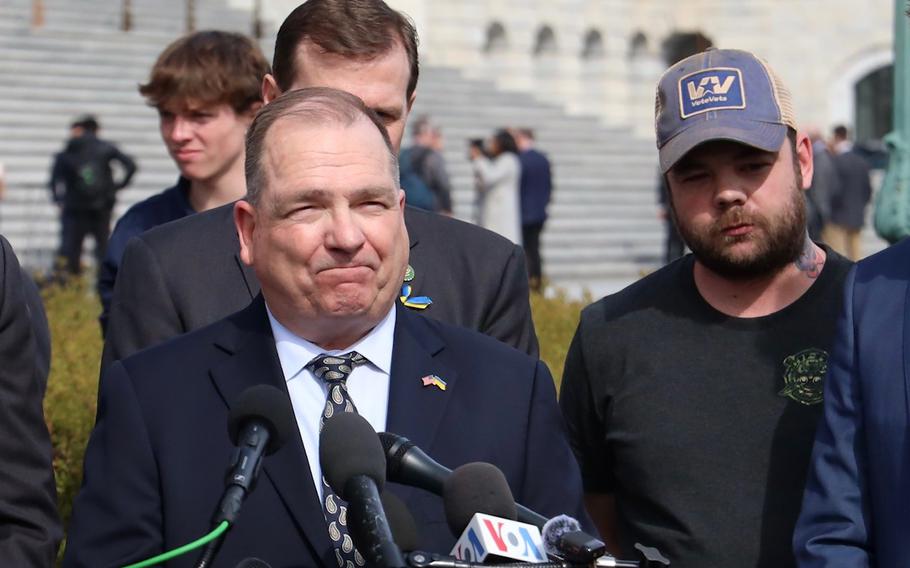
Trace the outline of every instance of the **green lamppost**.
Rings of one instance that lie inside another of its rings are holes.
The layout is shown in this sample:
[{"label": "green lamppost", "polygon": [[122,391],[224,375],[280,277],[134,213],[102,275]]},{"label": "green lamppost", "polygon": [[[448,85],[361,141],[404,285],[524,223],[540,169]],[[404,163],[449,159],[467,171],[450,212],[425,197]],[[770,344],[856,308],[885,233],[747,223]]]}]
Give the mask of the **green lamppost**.
[{"label": "green lamppost", "polygon": [[877,233],[889,243],[893,243],[910,234],[910,35],[908,31],[907,0],[894,0],[894,63],[893,130],[883,139],[889,151],[889,162],[884,182],[880,190],[876,201],[874,222]]}]

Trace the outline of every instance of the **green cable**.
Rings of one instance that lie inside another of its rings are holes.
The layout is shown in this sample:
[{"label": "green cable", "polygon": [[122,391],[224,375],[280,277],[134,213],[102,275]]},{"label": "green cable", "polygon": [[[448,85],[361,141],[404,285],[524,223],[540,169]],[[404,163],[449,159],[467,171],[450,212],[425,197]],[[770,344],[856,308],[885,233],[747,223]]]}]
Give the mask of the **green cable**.
[{"label": "green cable", "polygon": [[123,568],[144,568],[164,562],[200,547],[219,537],[229,528],[229,521],[222,521],[217,528],[208,534],[192,542],[171,551],[167,552],[161,554],[143,561],[126,566]]}]

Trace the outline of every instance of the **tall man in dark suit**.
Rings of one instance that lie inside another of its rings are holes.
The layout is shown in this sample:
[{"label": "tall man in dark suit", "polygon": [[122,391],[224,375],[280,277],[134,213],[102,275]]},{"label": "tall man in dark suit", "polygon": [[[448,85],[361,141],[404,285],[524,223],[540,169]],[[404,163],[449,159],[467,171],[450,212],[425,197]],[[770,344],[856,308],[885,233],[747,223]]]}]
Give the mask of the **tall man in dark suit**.
[{"label": "tall man in dark suit", "polygon": [[56,503],[51,444],[44,418],[42,405],[47,378],[49,348],[47,322],[33,283],[21,269],[11,247],[4,237],[0,237],[0,464],[0,549],[0,559],[5,566],[28,567],[52,566],[62,534]]},{"label": "tall man in dark suit", "polygon": [[[229,207],[222,207],[151,230],[132,241],[125,251],[112,302],[104,358],[105,365],[145,347],[205,325],[247,305],[260,289],[256,276],[239,261],[239,246]],[[293,11],[281,26],[276,41],[272,75],[266,76],[262,91],[267,102],[284,91],[311,86],[332,86],[355,94],[382,117],[398,152],[407,115],[414,101],[418,76],[417,39],[413,24],[380,0],[364,0],[354,3],[338,0],[310,0]],[[521,248],[490,232],[453,219],[406,208],[405,220],[410,238],[410,266],[401,295],[406,306],[436,319],[479,330],[536,357],[537,347],[530,310],[524,258]]]},{"label": "tall man in dark suit", "polygon": [[[293,90],[263,108],[250,128],[247,140],[247,197],[234,205],[242,261],[253,268],[261,284],[261,294],[245,309],[211,325],[113,364],[102,378],[98,419],[85,459],[85,484],[75,504],[65,566],[119,566],[185,543],[205,533],[223,484],[224,465],[231,450],[224,428],[230,406],[249,385],[267,383],[289,393],[299,431],[266,462],[258,484],[222,548],[219,560],[230,567],[246,556],[257,556],[276,566],[361,566],[356,554],[349,565],[331,540],[321,498],[328,498],[318,462],[320,420],[327,402],[346,400],[377,429],[405,434],[450,468],[472,461],[489,461],[502,468],[517,499],[548,516],[564,512],[582,516],[580,474],[564,435],[551,376],[542,363],[482,334],[415,315],[396,301],[407,268],[409,248],[394,148],[379,117],[354,96],[331,88]],[[395,486],[416,517],[421,547],[446,552],[456,540],[446,526],[440,498]],[[325,356],[348,359],[348,375],[333,384],[320,372]],[[176,566],[190,566],[191,560],[177,561]]]},{"label": "tall man in dark suit", "polygon": [[800,568],[829,568],[904,567],[910,565],[910,517],[907,512],[910,501],[910,413],[907,394],[910,387],[910,239],[857,263],[847,278],[844,306],[840,319],[825,386],[824,417],[818,428],[800,516],[794,536],[795,552]]}]

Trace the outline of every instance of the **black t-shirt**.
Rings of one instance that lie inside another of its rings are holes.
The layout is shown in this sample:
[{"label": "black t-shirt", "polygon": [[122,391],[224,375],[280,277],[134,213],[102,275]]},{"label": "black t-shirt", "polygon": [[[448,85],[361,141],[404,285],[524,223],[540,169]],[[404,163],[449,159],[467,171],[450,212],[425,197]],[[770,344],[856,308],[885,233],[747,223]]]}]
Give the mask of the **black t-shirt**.
[{"label": "black t-shirt", "polygon": [[852,263],[826,248],[827,261],[817,281],[795,302],[774,314],[756,318],[735,318],[715,310],[700,296],[693,278],[694,258],[688,255],[623,290],[586,307],[567,356],[560,400],[588,493],[613,493],[616,499],[623,556],[628,556],[634,542],[658,547],[676,568],[738,568],[795,566],[790,541],[799,510],[816,425],[822,413],[821,389],[842,300],[842,285]]}]

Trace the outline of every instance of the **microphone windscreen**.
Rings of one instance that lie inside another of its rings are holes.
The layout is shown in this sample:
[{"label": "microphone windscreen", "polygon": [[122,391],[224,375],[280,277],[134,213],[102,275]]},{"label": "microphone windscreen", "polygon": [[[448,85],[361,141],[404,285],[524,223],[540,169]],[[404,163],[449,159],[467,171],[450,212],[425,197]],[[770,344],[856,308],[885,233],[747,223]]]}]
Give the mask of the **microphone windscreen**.
[{"label": "microphone windscreen", "polygon": [[401,551],[414,551],[419,547],[418,531],[415,519],[403,501],[390,491],[386,490],[380,496],[383,507],[395,542]]},{"label": "microphone windscreen", "polygon": [[558,555],[561,553],[560,546],[560,542],[563,536],[568,533],[581,530],[581,524],[575,519],[566,515],[559,515],[548,520],[544,525],[541,531],[541,535],[544,543],[544,547],[547,553],[553,555]]},{"label": "microphone windscreen", "polygon": [[356,413],[345,412],[336,414],[325,422],[320,435],[319,458],[324,477],[335,493],[347,500],[344,491],[347,481],[355,476],[364,475],[373,479],[378,491],[382,491],[385,481],[386,466],[385,453],[377,435],[368,421]]},{"label": "microphone windscreen", "polygon": [[444,483],[443,497],[447,522],[452,532],[456,537],[460,536],[473,517],[475,513],[483,513],[510,520],[517,520],[517,508],[507,480],[501,470],[492,464],[481,462],[475,462],[462,465],[454,470]]},{"label": "microphone windscreen", "polygon": [[230,409],[228,424],[229,435],[234,445],[238,445],[238,438],[245,425],[252,420],[261,421],[269,431],[269,439],[265,450],[266,454],[271,454],[278,450],[291,436],[296,430],[296,420],[288,395],[275,387],[264,384],[259,384],[248,388],[242,392]]}]

